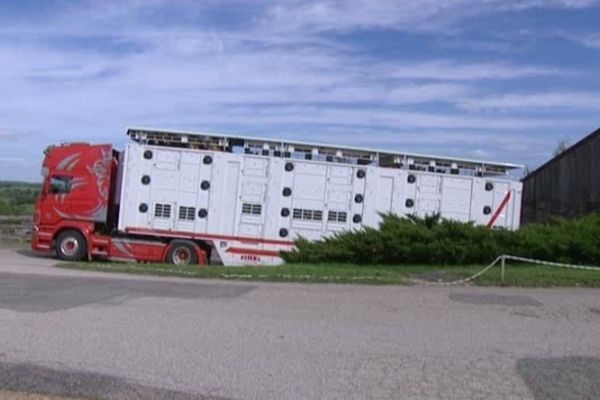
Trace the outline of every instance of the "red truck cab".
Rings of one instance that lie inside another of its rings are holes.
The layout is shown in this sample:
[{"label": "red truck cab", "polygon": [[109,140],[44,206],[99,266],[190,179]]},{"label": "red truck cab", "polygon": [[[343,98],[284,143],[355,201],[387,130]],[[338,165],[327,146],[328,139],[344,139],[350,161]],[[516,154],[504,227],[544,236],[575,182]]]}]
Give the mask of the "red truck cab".
[{"label": "red truck cab", "polygon": [[115,217],[114,185],[117,168],[118,153],[113,150],[111,145],[93,145],[82,143],[75,143],[65,145],[48,147],[42,168],[43,181],[42,190],[35,209],[32,248],[39,251],[49,251],[56,250],[58,256],[64,259],[79,260],[88,257],[93,236],[99,233],[109,233],[113,228],[109,222]]},{"label": "red truck cab", "polygon": [[32,250],[56,254],[61,260],[76,261],[95,258],[149,262],[167,262],[175,264],[207,264],[209,255],[205,243],[167,235],[134,236],[117,230],[118,222],[118,198],[119,153],[109,144],[94,145],[85,143],[73,143],[49,147],[46,151],[42,168],[43,182],[42,190],[37,202],[34,214],[34,225],[32,233]]}]

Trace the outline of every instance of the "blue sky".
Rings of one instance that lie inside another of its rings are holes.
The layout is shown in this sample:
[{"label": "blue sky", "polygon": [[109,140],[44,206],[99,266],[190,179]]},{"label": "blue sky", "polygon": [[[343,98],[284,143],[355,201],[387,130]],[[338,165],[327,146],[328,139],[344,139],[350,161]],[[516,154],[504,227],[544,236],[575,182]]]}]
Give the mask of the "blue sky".
[{"label": "blue sky", "polygon": [[40,164],[44,147],[64,141],[111,142],[122,148],[127,126],[222,132],[395,149],[406,151],[511,162],[535,167],[547,159],[560,140],[574,142],[600,125],[600,0],[466,0],[226,1],[173,1],[159,0],[69,1],[4,0],[0,2],[0,179],[40,181]]}]

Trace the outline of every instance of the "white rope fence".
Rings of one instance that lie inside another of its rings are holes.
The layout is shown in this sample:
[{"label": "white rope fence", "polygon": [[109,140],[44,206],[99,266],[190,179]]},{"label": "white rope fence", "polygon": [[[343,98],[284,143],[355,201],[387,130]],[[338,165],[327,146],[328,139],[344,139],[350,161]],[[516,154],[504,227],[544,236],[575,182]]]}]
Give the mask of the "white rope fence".
[{"label": "white rope fence", "polygon": [[585,270],[600,271],[600,267],[588,266],[582,265],[553,262],[540,260],[522,257],[516,256],[507,255],[503,255],[505,260],[511,260],[537,264],[565,268],[580,269]]},{"label": "white rope fence", "polygon": [[494,261],[480,271],[466,278],[447,282],[435,282],[419,279],[413,279],[413,283],[441,286],[457,285],[467,283],[476,279],[483,275],[500,262],[501,266],[501,283],[504,284],[505,280],[505,275],[506,261],[509,260],[555,267],[576,269],[594,271],[600,271],[600,267],[599,267],[553,262],[509,255],[502,255],[497,257]]}]

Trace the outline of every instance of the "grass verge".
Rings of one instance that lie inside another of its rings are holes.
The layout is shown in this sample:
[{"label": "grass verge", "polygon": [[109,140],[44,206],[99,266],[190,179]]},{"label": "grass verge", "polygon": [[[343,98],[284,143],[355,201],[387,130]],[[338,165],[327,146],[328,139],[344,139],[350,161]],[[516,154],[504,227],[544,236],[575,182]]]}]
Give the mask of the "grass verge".
[{"label": "grass verge", "polygon": [[86,262],[84,263],[62,263],[57,266],[64,268],[114,272],[132,273],[148,275],[190,277],[196,278],[280,282],[327,283],[394,284],[409,284],[407,277],[398,267],[384,266],[372,266],[366,267],[343,264],[329,264],[325,265],[313,264],[288,264],[280,266],[248,266],[238,267],[204,266],[199,267],[189,266],[179,266],[167,264],[106,263],[98,262]]},{"label": "grass verge", "polygon": [[[533,287],[581,287],[600,288],[600,271],[595,271],[555,267],[539,265],[525,264],[513,264],[507,263],[504,282],[506,286]],[[502,284],[501,280],[500,265],[494,267],[475,281],[475,284],[481,286],[499,286]],[[472,274],[472,267],[452,267],[453,272],[458,276],[466,277]]]},{"label": "grass verge", "polygon": [[[484,266],[401,266],[379,265],[363,266],[344,264],[288,264],[276,267],[253,266],[243,267],[225,267],[217,266],[189,267],[160,264],[86,262],[88,263],[62,263],[57,265],[61,268],[167,276],[189,277],[193,278],[280,282],[362,284],[397,285],[411,285],[414,279],[434,281],[449,281],[468,277],[481,270]],[[600,272],[521,264],[508,264],[506,269],[505,284],[509,286],[534,287],[600,287]],[[498,265],[476,280],[473,284],[484,286],[501,286],[500,267]]]},{"label": "grass verge", "polygon": [[30,243],[25,241],[11,240],[0,239],[0,249],[23,249],[28,248],[30,247]]}]

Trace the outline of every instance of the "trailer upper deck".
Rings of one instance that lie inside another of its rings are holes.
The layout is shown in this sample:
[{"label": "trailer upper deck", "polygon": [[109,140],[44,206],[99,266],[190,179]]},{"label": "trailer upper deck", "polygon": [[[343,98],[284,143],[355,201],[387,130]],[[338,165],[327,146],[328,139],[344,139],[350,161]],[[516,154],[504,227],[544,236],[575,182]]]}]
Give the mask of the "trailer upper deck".
[{"label": "trailer upper deck", "polygon": [[363,165],[371,165],[389,168],[399,168],[460,175],[489,176],[505,175],[511,170],[523,168],[515,164],[439,156],[329,144],[275,139],[201,132],[194,132],[163,130],[142,128],[129,128],[127,134],[132,140],[149,145],[231,152],[321,161]]}]

